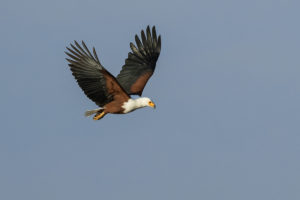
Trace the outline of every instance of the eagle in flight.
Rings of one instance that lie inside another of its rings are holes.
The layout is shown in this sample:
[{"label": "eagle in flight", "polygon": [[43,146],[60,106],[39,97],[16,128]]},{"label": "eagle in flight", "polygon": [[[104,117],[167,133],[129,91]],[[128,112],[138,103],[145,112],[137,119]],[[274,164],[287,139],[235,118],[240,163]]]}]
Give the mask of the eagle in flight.
[{"label": "eagle in flight", "polygon": [[94,47],[92,54],[83,41],[81,45],[74,41],[74,45],[70,44],[71,48],[67,47],[68,52],[64,52],[70,57],[65,59],[68,61],[73,75],[86,96],[96,103],[100,107],[93,110],[89,110],[85,112],[85,116],[94,115],[93,120],[99,120],[109,113],[114,114],[125,114],[146,106],[155,108],[155,104],[147,97],[140,97],[136,99],[132,99],[129,95],[137,95],[141,96],[144,88],[147,82],[154,72],[161,48],[161,36],[157,36],[155,26],[152,27],[152,34],[149,25],[144,33],[144,30],[141,31],[141,41],[137,35],[135,35],[136,46],[132,43],[130,43],[131,52],[129,52],[124,64],[118,76],[115,77],[101,65]]}]

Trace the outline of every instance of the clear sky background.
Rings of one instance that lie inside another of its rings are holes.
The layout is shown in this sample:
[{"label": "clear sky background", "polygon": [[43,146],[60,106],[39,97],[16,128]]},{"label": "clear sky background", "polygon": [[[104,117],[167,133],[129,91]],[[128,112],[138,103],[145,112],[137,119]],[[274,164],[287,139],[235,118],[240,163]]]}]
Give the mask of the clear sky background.
[{"label": "clear sky background", "polygon": [[[160,200],[200,200],[265,200],[300,199],[300,51],[299,0],[257,0],[249,1],[227,0],[182,1],[174,0],[163,1],[159,0],[146,1],[136,0],[79,1],[59,0],[46,1],[36,0],[17,1],[11,0],[1,0],[0,5],[0,64],[1,68],[0,79],[0,199],[7,200]],[[145,108],[126,115],[108,115],[98,122],[84,116],[84,111],[98,107],[86,97],[76,83],[65,61],[65,47],[75,40],[85,40],[89,47],[95,46],[103,65],[116,76],[120,70],[129,50],[129,42],[134,41],[134,35],[149,25],[156,25],[157,32],[162,35],[162,49],[155,73],[144,90],[144,96],[152,97],[158,109]]]}]

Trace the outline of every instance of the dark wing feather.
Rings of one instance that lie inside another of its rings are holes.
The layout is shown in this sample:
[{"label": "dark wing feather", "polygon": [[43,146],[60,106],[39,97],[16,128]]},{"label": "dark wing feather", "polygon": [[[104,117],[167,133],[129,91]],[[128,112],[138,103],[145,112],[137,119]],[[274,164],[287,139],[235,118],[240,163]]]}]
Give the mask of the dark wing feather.
[{"label": "dark wing feather", "polygon": [[135,37],[137,47],[132,43],[130,43],[130,47],[133,52],[129,52],[128,57],[125,61],[125,66],[124,64],[120,73],[117,77],[118,81],[128,94],[132,95],[134,94],[141,95],[146,84],[149,79],[154,72],[157,60],[160,54],[161,46],[161,39],[160,35],[157,39],[156,33],[155,26],[153,26],[152,31],[152,36],[151,33],[149,25],[146,30],[146,34],[142,29],[141,34],[141,41],[137,35]]},{"label": "dark wing feather", "polygon": [[101,65],[94,47],[93,49],[93,56],[83,41],[81,47],[75,40],[75,46],[71,44],[71,48],[67,48],[69,52],[65,52],[71,59],[66,58],[69,62],[69,65],[72,72],[79,85],[86,95],[94,102],[101,107],[110,102],[114,100],[115,96],[129,97],[124,90],[118,83],[116,79]]}]

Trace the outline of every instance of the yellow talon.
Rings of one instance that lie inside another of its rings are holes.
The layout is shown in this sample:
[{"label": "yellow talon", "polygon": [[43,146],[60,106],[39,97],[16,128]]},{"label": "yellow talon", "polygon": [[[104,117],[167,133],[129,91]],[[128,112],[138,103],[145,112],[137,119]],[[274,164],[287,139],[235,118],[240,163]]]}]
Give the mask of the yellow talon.
[{"label": "yellow talon", "polygon": [[93,118],[94,120],[98,120],[102,118],[105,114],[105,112],[100,112],[102,113],[96,114]]}]

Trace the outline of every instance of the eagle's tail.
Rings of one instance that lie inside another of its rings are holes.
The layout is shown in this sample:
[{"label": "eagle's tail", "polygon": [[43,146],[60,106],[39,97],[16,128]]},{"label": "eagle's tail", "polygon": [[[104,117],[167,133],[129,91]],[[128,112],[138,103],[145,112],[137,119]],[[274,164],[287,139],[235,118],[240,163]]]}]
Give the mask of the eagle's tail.
[{"label": "eagle's tail", "polygon": [[85,112],[85,116],[90,116],[96,113],[100,113],[105,109],[101,108],[96,108],[98,109],[90,110],[89,110]]}]

